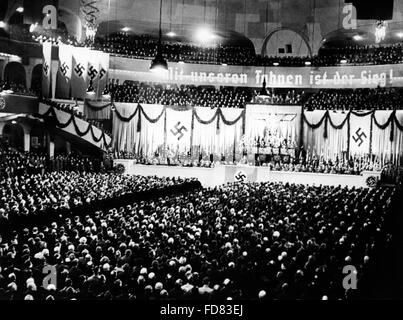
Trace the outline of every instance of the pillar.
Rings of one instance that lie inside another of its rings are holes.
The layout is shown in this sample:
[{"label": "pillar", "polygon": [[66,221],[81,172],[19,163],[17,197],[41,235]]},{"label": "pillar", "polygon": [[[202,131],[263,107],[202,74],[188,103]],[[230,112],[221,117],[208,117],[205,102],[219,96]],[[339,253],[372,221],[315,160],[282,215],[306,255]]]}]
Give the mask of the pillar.
[{"label": "pillar", "polygon": [[55,150],[55,146],[54,137],[52,137],[50,133],[47,132],[46,135],[46,145],[47,153],[50,159],[54,157]]},{"label": "pillar", "polygon": [[66,153],[69,154],[71,153],[71,143],[67,141],[66,142]]},{"label": "pillar", "polygon": [[55,149],[55,145],[54,141],[49,141],[48,152],[49,158],[53,158],[54,157]]},{"label": "pillar", "polygon": [[30,152],[31,140],[31,136],[29,132],[25,132],[24,130],[24,151],[26,152]]},{"label": "pillar", "polygon": [[24,122],[20,122],[21,127],[23,128],[24,136],[24,151],[26,152],[30,152],[31,140],[31,130],[32,128],[28,123]]},{"label": "pillar", "polygon": [[0,136],[4,135],[3,134],[3,131],[4,127],[6,124],[6,122],[0,122]]}]

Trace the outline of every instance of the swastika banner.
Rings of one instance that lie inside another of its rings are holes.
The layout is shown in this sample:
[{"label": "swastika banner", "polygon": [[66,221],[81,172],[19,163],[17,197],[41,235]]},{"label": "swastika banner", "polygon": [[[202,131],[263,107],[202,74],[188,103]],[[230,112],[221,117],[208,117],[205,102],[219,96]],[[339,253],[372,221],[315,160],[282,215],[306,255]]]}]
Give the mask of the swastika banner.
[{"label": "swastika banner", "polygon": [[98,92],[98,87],[99,73],[100,65],[99,60],[100,62],[100,56],[101,52],[99,51],[94,50],[90,50],[88,58],[88,62],[86,76],[86,83],[87,89],[91,82],[94,88],[96,93]]},{"label": "swastika banner", "polygon": [[190,151],[190,146],[192,116],[192,109],[186,107],[182,108],[178,107],[179,108],[166,108],[166,146],[169,151],[168,154],[178,154],[176,153],[184,154]]},{"label": "swastika banner", "polygon": [[98,84],[98,89],[99,95],[102,95],[102,93],[106,86],[108,82],[109,64],[110,55],[107,53],[102,52],[100,53],[99,64]]},{"label": "swastika banner", "polygon": [[43,97],[50,98],[51,98],[51,67],[52,63],[51,62],[52,44],[47,42],[43,44],[43,61],[42,66],[43,70],[42,83],[42,93]]},{"label": "swastika banner", "polygon": [[70,92],[72,73],[72,55],[73,47],[69,45],[61,44],[59,46],[59,65],[57,74],[56,93],[56,98],[63,99],[70,99]]},{"label": "swastika banner", "polygon": [[350,156],[368,154],[370,150],[370,137],[371,119],[371,115],[362,116],[358,116],[351,113],[350,124]]},{"label": "swastika banner", "polygon": [[85,97],[87,86],[86,81],[88,65],[88,59],[90,55],[91,50],[84,48],[78,47],[74,47],[72,53],[72,68],[71,85],[72,97],[75,98],[84,99]]}]

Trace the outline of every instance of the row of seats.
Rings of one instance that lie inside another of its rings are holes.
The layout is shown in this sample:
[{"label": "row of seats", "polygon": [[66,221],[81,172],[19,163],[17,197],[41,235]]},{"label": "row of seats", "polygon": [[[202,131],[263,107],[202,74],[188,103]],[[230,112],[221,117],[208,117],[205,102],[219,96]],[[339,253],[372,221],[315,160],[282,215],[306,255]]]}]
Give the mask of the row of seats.
[{"label": "row of seats", "polygon": [[[265,56],[257,55],[253,47],[222,45],[212,48],[195,45],[189,43],[173,42],[163,42],[163,54],[170,62],[178,62],[220,64],[266,66],[306,66],[308,61],[312,66],[335,66],[343,64],[394,64],[403,62],[402,56],[403,48],[401,43],[390,45],[356,46],[333,47],[323,46],[318,54],[311,57],[289,56]],[[31,33],[27,27],[13,26],[11,32],[10,37],[15,40],[41,43],[50,40],[55,45],[62,42],[78,46],[85,46],[122,56],[133,58],[152,58],[156,56],[158,40],[148,35],[131,35],[124,32],[120,32],[104,37],[96,37],[95,42],[90,40],[80,43],[65,30],[54,31],[42,30],[40,34],[35,31]]]},{"label": "row of seats", "polygon": [[[338,89],[325,89],[315,92],[306,92],[302,90],[268,89],[266,97],[260,96],[260,90],[252,88],[240,87],[221,87],[217,90],[215,87],[203,86],[148,83],[133,81],[126,81],[121,85],[118,80],[111,79],[109,83],[108,88],[115,102],[158,104],[177,106],[191,106],[217,108],[244,108],[248,103],[255,104],[280,105],[299,105],[305,103],[304,107],[309,110],[388,110],[402,109],[403,90],[399,88],[380,88]],[[77,105],[59,103],[49,100],[42,100],[47,104],[57,109],[71,114],[81,119],[88,121],[101,130],[105,130],[103,122],[87,119],[79,109]],[[12,85],[14,93],[29,95],[36,95],[33,91],[26,89],[23,85]],[[4,82],[1,82],[0,88],[4,88]]]},{"label": "row of seats", "polygon": [[1,146],[0,149],[0,179],[6,179],[18,176],[37,174],[44,174],[45,172],[64,171],[87,172],[103,172],[112,168],[106,168],[106,166],[100,158],[96,157],[83,156],[73,153],[67,155],[63,154],[58,154],[51,158],[46,154],[38,152],[21,152],[8,147]]},{"label": "row of seats", "polygon": [[[275,65],[284,66],[306,66],[308,61],[312,66],[336,66],[342,64],[393,64],[402,62],[403,45],[399,43],[393,45],[377,46],[359,46],[331,47],[323,47],[318,54],[312,57],[282,56],[264,56],[256,55],[253,48],[249,47],[230,46],[202,47],[188,43],[172,42],[164,42],[162,47],[163,55],[171,62],[205,63],[239,65],[271,66]],[[128,34],[124,32],[119,32],[103,38],[97,37],[95,43],[91,45],[93,48],[114,54],[135,58],[151,58],[155,57],[157,50],[157,40],[147,35],[138,36]]]},{"label": "row of seats", "polygon": [[[184,192],[183,194],[136,202],[129,205],[73,216],[67,210],[65,219],[13,231],[0,245],[0,299],[14,300],[81,300],[81,299],[122,300],[123,299],[349,299],[362,297],[372,280],[382,254],[390,244],[389,217],[394,203],[394,189],[347,189],[341,187],[307,187],[302,185],[269,183],[232,184],[215,188]],[[99,181],[101,184],[93,185],[96,195],[106,183],[112,189],[104,189],[109,194],[118,191],[127,178],[121,176],[48,176],[44,186],[64,178],[63,187],[73,189],[79,180],[79,185]],[[357,271],[357,291],[343,287],[343,267],[353,265]],[[47,264],[55,267],[57,283],[42,287],[43,275],[41,271]],[[134,177],[130,180],[135,188],[146,187],[147,183],[163,185],[166,183],[155,179]],[[9,184],[6,190],[16,190],[14,183]],[[78,196],[75,190],[70,196],[76,200]],[[38,184],[45,179],[31,178]],[[15,202],[12,197],[5,202]],[[0,213],[4,221],[4,209]]]},{"label": "row of seats", "polygon": [[345,89],[341,90],[333,89],[328,89],[322,90],[311,96],[305,105],[305,109],[312,110],[318,109],[323,110],[387,110],[402,109],[403,90],[400,88],[377,88],[373,89],[365,88],[363,89]]},{"label": "row of seats", "polygon": [[274,90],[268,90],[268,96],[264,99],[258,98],[259,90],[250,88],[222,87],[219,90],[214,87],[187,85],[171,85],[126,81],[122,85],[117,81],[112,80],[109,85],[109,89],[115,102],[125,102],[153,104],[160,104],[178,106],[192,106],[216,108],[218,107],[225,108],[244,108],[247,103],[266,104],[296,104],[300,103],[303,96],[303,92],[298,92],[295,90],[281,90],[284,92],[278,92]]},{"label": "row of seats", "polygon": [[225,108],[244,108],[246,104],[299,105],[304,104],[305,109],[310,110],[320,109],[327,110],[387,110],[402,109],[403,90],[399,88],[381,88],[349,89],[325,89],[315,92],[305,92],[301,90],[269,89],[266,97],[259,96],[260,90],[250,88],[222,87],[218,89],[212,87],[188,85],[172,85],[126,81],[121,85],[118,80],[112,80],[108,86],[115,102],[124,102],[186,106],[197,106],[214,108],[218,107]]}]

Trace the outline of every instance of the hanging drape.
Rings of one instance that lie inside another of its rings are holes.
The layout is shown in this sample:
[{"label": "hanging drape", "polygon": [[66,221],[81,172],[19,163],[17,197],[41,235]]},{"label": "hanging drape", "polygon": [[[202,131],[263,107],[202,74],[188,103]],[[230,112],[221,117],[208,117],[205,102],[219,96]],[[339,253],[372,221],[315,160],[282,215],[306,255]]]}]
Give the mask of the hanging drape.
[{"label": "hanging drape", "polygon": [[403,111],[364,111],[360,112],[352,111],[345,113],[340,111],[336,112],[330,111],[315,110],[315,111],[303,113],[303,136],[304,146],[310,154],[329,156],[333,158],[331,152],[339,154],[348,152],[349,156],[365,156],[372,155],[383,164],[389,161],[397,164],[402,162],[403,146]]},{"label": "hanging drape", "polygon": [[103,120],[110,119],[111,115],[111,107],[113,103],[111,102],[97,101],[93,101],[85,100],[84,107],[84,115],[85,115],[87,119],[99,120]]},{"label": "hanging drape", "polygon": [[218,122],[217,110],[203,107],[199,107],[194,110],[195,113],[193,123],[193,140],[192,146],[193,154],[205,156],[209,155],[215,152],[215,145],[216,137],[218,133],[217,128],[217,120]]},{"label": "hanging drape", "polygon": [[62,111],[56,109],[51,106],[46,106],[48,107],[47,111],[42,114],[42,117],[46,118],[50,121],[52,121],[52,124],[59,128],[64,129],[73,133],[80,137],[86,137],[96,144],[100,143],[100,148],[109,148],[111,145],[111,139],[104,132],[85,121],[77,118],[73,115],[69,113]]},{"label": "hanging drape", "polygon": [[396,118],[398,125],[396,125],[396,122],[392,124],[392,122],[389,123],[391,115],[390,111],[376,111],[374,115],[374,123],[379,125],[373,125],[372,140],[372,153],[377,156],[382,165],[390,161],[396,164],[402,164],[403,140],[403,130],[399,130],[399,125],[403,124],[403,112],[396,113]]},{"label": "hanging drape", "polygon": [[157,153],[172,156],[191,154],[198,157],[200,153],[209,154],[225,155],[232,158],[237,150],[237,145],[244,133],[245,113],[243,109],[216,109],[185,107],[171,107],[156,105],[140,105],[120,103],[115,103],[113,109],[114,113],[113,122],[113,145],[115,150],[132,152],[141,155],[151,157]]},{"label": "hanging drape", "polygon": [[138,128],[140,132],[139,147],[136,151],[137,153],[146,155],[148,157],[152,157],[155,153],[162,154],[164,153],[164,129],[165,110],[164,106],[160,105],[140,105],[141,114],[140,123],[138,123]]},{"label": "hanging drape", "polygon": [[337,156],[342,157],[343,153],[347,152],[348,140],[348,128],[343,124],[346,120],[346,116],[345,114],[316,110],[318,111],[304,113],[305,120],[313,126],[304,126],[303,135],[304,147],[310,155],[316,154],[314,155],[322,156],[327,159],[334,158]]},{"label": "hanging drape", "polygon": [[114,107],[115,109],[115,115],[113,118],[113,139],[112,144],[115,150],[129,152],[136,152],[139,148],[139,133],[137,129],[139,109],[135,104],[121,103],[115,103]]},{"label": "hanging drape", "polygon": [[219,124],[218,130],[219,132],[216,137],[215,150],[215,154],[223,154],[227,160],[231,158],[231,157],[235,157],[235,153],[239,151],[238,145],[241,138],[243,134],[244,128],[244,110],[230,108],[226,109],[221,109],[222,115],[221,120]]}]

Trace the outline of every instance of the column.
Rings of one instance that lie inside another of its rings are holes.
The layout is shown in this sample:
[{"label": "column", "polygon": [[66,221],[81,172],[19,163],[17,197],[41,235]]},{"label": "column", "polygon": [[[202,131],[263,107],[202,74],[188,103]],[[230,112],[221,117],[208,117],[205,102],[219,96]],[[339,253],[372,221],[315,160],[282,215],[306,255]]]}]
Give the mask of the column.
[{"label": "column", "polygon": [[29,132],[25,132],[25,129],[24,132],[24,151],[26,152],[30,152],[31,140],[30,141],[31,137],[31,136]]}]

